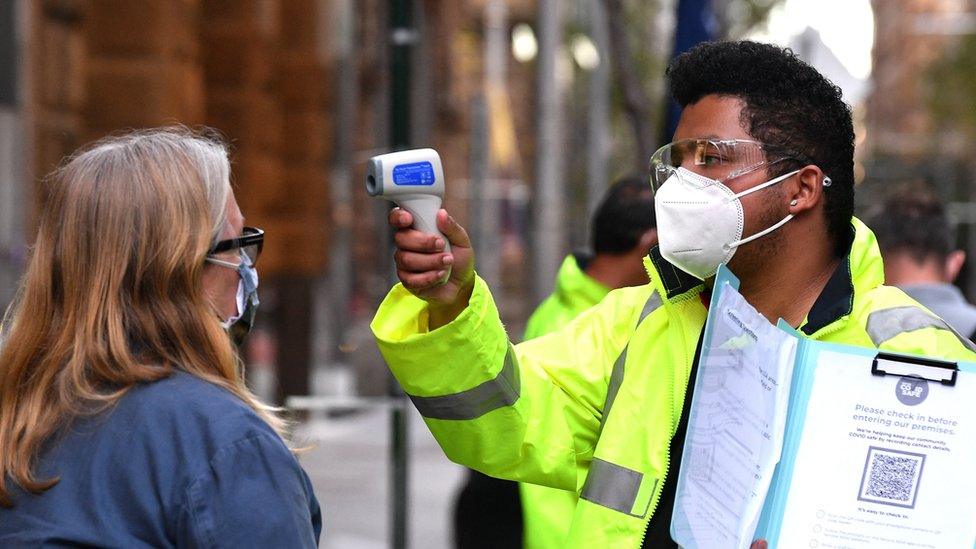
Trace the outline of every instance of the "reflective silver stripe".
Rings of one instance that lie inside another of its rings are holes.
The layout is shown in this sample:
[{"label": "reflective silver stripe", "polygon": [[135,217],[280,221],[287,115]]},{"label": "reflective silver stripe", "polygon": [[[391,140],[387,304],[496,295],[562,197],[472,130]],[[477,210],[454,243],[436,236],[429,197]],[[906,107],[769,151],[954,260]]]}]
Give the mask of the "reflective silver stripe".
[{"label": "reflective silver stripe", "polygon": [[638,325],[648,316],[662,305],[662,300],[655,290],[646,301],[639,320]]},{"label": "reflective silver stripe", "polygon": [[520,392],[520,375],[514,349],[510,343],[505,357],[503,367],[496,377],[468,390],[449,395],[428,397],[409,395],[412,401],[423,417],[434,419],[457,420],[469,420],[477,418],[493,410],[514,404],[518,400]]},{"label": "reflective silver stripe", "polygon": [[624,374],[624,368],[629,346],[625,346],[615,363],[611,372],[605,404],[603,408],[600,425],[600,433],[602,431],[622,382]]},{"label": "reflective silver stripe", "polygon": [[[618,392],[624,376],[624,368],[627,356],[629,344],[621,351],[614,365],[611,374],[606,399],[601,418],[600,431],[602,430],[614,401]],[[652,292],[651,296],[646,301],[638,322],[638,326],[650,314],[662,305],[662,301],[657,292]]]},{"label": "reflective silver stripe", "polygon": [[592,462],[581,494],[581,498],[596,504],[630,515],[635,504],[643,477],[642,473],[596,458]]},{"label": "reflective silver stripe", "polygon": [[874,311],[869,315],[866,326],[866,330],[874,345],[878,346],[900,334],[927,328],[931,328],[949,331],[954,334],[965,347],[972,351],[976,351],[976,346],[966,338],[962,336],[941,319],[915,306],[903,306]]}]

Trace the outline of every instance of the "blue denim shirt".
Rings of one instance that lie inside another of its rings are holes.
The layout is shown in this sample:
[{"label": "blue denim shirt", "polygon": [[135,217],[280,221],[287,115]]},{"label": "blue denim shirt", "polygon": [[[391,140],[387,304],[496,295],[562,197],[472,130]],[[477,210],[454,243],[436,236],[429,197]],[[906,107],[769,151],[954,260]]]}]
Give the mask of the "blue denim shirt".
[{"label": "blue denim shirt", "polygon": [[248,407],[228,391],[180,371],[163,380],[133,388],[107,413],[76,421],[46,445],[35,469],[37,479],[60,477],[59,483],[37,496],[14,488],[14,508],[0,508],[0,547],[52,547],[85,545],[101,547],[316,547],[321,529],[321,512],[309,478],[278,435]]}]

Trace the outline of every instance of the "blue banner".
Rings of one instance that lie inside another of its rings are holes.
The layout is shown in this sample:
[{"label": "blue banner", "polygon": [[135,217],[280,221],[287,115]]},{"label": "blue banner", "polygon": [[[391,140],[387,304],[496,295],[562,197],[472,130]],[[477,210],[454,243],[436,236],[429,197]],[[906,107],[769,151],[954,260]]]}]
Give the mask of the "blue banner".
[{"label": "blue banner", "polygon": [[[699,43],[714,40],[717,36],[718,25],[714,15],[712,0],[679,0],[676,8],[677,12],[672,59],[680,54],[689,50]],[[667,101],[666,123],[661,143],[667,143],[672,140],[681,112],[681,108],[670,96]]]}]

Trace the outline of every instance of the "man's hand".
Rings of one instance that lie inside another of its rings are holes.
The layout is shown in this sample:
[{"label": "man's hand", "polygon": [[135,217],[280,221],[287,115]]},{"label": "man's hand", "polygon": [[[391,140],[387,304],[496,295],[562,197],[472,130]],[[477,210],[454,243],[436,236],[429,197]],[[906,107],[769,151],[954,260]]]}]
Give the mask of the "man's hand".
[{"label": "man's hand", "polygon": [[750,549],[768,549],[768,544],[766,540],[761,539],[759,540],[754,541],[750,547]]},{"label": "man's hand", "polygon": [[467,232],[443,209],[437,212],[437,227],[450,243],[451,251],[446,253],[444,240],[439,236],[421,232],[412,228],[413,218],[410,213],[400,208],[394,208],[389,215],[389,222],[396,230],[395,237],[396,251],[394,256],[399,280],[408,291],[429,304],[429,329],[435,329],[448,323],[458,316],[467,306],[474,282],[474,254]]}]

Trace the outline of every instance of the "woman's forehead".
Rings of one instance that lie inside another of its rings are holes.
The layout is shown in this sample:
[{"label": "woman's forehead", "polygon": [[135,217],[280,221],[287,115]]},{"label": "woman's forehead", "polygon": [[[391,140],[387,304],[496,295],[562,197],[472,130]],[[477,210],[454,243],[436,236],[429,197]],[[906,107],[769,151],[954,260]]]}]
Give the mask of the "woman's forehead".
[{"label": "woman's forehead", "polygon": [[225,213],[227,220],[227,225],[225,229],[225,238],[231,238],[241,235],[244,224],[244,218],[232,190],[228,195]]}]

